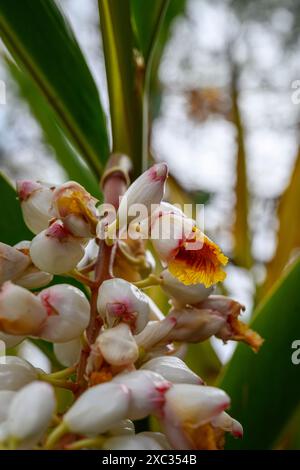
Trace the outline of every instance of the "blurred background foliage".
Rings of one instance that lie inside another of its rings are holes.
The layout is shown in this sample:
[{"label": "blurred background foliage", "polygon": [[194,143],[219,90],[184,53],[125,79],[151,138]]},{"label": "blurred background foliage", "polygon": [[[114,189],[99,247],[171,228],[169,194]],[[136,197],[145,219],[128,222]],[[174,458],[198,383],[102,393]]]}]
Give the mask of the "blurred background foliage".
[{"label": "blurred background foliage", "polygon": [[[171,172],[166,195],[170,202],[205,204],[205,230],[231,258],[227,279],[220,290],[246,304],[246,319],[253,317],[253,326],[266,340],[257,356],[243,345],[223,344],[217,339],[189,347],[186,362],[209,383],[220,383],[232,396],[232,414],[244,424],[245,436],[242,441],[230,441],[227,446],[237,448],[300,448],[300,370],[291,361],[291,343],[300,337],[299,263],[300,233],[300,157],[299,120],[300,100],[296,80],[300,80],[300,1],[263,0],[259,2],[252,0],[98,0],[57,0],[1,0],[0,7],[1,56],[0,79],[6,84],[6,105],[0,105],[0,153],[1,241],[12,243],[31,236],[22,221],[14,190],[7,179],[30,178],[58,183],[68,178],[77,180],[101,200],[98,181],[110,150],[128,153],[132,159],[135,176],[153,160],[168,162]],[[35,361],[44,361],[44,368],[50,367],[39,354],[41,350],[53,363],[53,353],[45,342],[35,345]],[[150,294],[163,310],[168,309],[167,300],[157,288]],[[23,345],[19,353],[32,358],[32,351]]]}]

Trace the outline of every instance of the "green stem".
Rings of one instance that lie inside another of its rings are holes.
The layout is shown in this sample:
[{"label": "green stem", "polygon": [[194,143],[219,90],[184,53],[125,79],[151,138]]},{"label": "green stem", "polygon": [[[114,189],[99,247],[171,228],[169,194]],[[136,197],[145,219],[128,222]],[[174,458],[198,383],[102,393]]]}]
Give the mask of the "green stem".
[{"label": "green stem", "polygon": [[47,374],[48,377],[52,379],[61,379],[70,377],[76,370],[76,366],[72,366],[72,367],[67,368],[60,371],[49,374]]},{"label": "green stem", "polygon": [[47,439],[44,447],[46,450],[50,450],[54,448],[57,442],[69,431],[67,426],[65,422],[61,422],[49,435]]},{"label": "green stem", "polygon": [[150,274],[148,277],[140,281],[139,281],[133,283],[136,287],[141,288],[146,288],[151,287],[157,285],[161,285],[162,283],[162,279],[159,277],[153,274]]},{"label": "green stem", "polygon": [[67,451],[68,450],[79,450],[85,448],[101,448],[104,442],[105,442],[105,438],[98,436],[99,437],[91,438],[85,438],[73,443],[66,446]]}]

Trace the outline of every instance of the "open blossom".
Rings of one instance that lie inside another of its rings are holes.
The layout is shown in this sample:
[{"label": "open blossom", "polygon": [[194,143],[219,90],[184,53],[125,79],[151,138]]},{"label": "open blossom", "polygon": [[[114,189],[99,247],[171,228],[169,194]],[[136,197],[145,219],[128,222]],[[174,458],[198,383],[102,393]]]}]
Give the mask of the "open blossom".
[{"label": "open blossom", "polygon": [[163,213],[152,220],[151,233],[152,243],[160,258],[166,263],[171,274],[177,278],[184,284],[188,285],[202,283],[207,288],[216,283],[225,279],[226,275],[222,268],[228,263],[228,258],[223,254],[218,246],[202,233],[193,220],[175,213]]},{"label": "open blossom", "polygon": [[49,185],[29,180],[19,180],[17,183],[17,190],[25,223],[32,232],[36,234],[47,228],[50,220],[52,218],[51,211],[52,200],[54,187],[50,187]]},{"label": "open blossom", "polygon": [[14,356],[6,356],[2,362],[0,362],[0,390],[17,391],[25,385],[37,379],[38,375],[38,371],[28,362],[18,357]]},{"label": "open blossom", "polygon": [[171,448],[166,438],[162,433],[154,432],[142,432],[134,435],[124,436],[118,436],[112,437],[106,440],[102,448],[105,450],[167,450]]},{"label": "open blossom", "polygon": [[57,187],[53,193],[52,204],[52,211],[55,216],[56,217],[63,221],[64,225],[74,237],[91,237],[95,235],[98,222],[98,215],[96,207],[97,200],[92,196],[79,184],[73,181],[70,181]]},{"label": "open blossom", "polygon": [[122,384],[110,382],[95,386],[86,391],[71,407],[64,416],[63,423],[66,429],[72,432],[89,435],[90,436],[97,435],[106,432],[121,420],[127,417],[130,395],[128,388]]},{"label": "open blossom", "polygon": [[250,345],[254,351],[258,351],[263,342],[263,340],[258,333],[252,330],[244,323],[240,321],[238,317],[246,308],[238,302],[225,296],[217,295],[212,295],[197,305],[197,307],[210,313],[211,317],[218,316],[223,319],[223,323],[215,334],[216,336],[224,341],[230,340],[242,341]]},{"label": "open blossom", "polygon": [[13,439],[19,449],[23,449],[32,448],[42,438],[50,423],[55,410],[56,403],[53,389],[49,384],[40,382],[33,382],[24,387],[18,392],[14,396],[9,406],[6,423],[7,423],[7,439]]},{"label": "open blossom", "polygon": [[39,233],[32,241],[30,248],[30,255],[33,262],[41,271],[45,271],[54,274],[62,274],[73,270],[84,255],[84,250],[81,240],[74,237],[61,221],[57,220],[46,229]]},{"label": "open blossom", "polygon": [[[199,436],[204,437],[207,430],[204,426],[220,415],[223,411],[229,407],[230,400],[226,393],[219,389],[214,387],[184,384],[175,384],[169,389],[165,395],[165,403],[162,414],[161,420],[167,437],[171,444],[174,448],[183,450],[200,448],[198,440]],[[201,435],[202,430],[205,432]]]},{"label": "open blossom", "polygon": [[103,282],[99,290],[97,305],[98,311],[103,320],[111,327],[117,324],[121,321],[128,324],[134,333],[139,333],[147,325],[149,314],[149,304],[147,296],[135,286],[124,279],[115,278]]},{"label": "open blossom", "polygon": [[115,327],[107,329],[100,333],[96,341],[96,344],[99,349],[101,354],[107,363],[112,365],[121,366],[132,364],[139,358],[139,352],[137,344],[128,325],[123,323],[121,323]]},{"label": "open blossom", "polygon": [[80,336],[89,323],[90,313],[90,304],[82,291],[75,287],[67,284],[58,284],[43,290],[39,293],[38,298],[47,313],[47,318],[39,332],[40,337],[49,341],[57,343],[70,341]]},{"label": "open blossom", "polygon": [[47,317],[46,311],[41,303],[39,298],[29,291],[19,286],[14,285],[10,282],[5,282],[0,289],[0,330],[5,333],[19,335],[34,335],[38,333]]},{"label": "open blossom", "polygon": [[200,302],[207,298],[213,291],[213,287],[205,287],[204,284],[197,284],[187,285],[179,281],[176,277],[171,274],[169,270],[165,269],[160,275],[163,281],[161,285],[166,294],[176,301],[176,305],[180,305],[195,304]]},{"label": "open blossom", "polygon": [[164,397],[166,392],[171,386],[170,382],[169,382],[160,375],[154,372],[146,370],[140,370],[136,371],[117,375],[113,380],[113,382],[125,385],[129,389],[130,393],[129,409],[127,417],[133,420],[145,418],[150,414],[159,412],[164,402]]},{"label": "open blossom", "polygon": [[190,369],[188,367],[181,359],[175,356],[161,356],[152,359],[142,365],[141,369],[150,370],[159,374],[163,376],[167,380],[173,383],[200,384],[204,383],[202,379]]}]

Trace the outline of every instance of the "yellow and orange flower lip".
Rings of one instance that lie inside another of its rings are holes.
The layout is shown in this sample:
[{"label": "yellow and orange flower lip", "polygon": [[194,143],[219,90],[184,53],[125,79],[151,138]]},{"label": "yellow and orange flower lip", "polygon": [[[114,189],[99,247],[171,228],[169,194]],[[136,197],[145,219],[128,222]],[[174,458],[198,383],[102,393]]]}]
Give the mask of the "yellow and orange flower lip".
[{"label": "yellow and orange flower lip", "polygon": [[[227,265],[228,259],[222,252],[220,248],[205,235],[196,229],[194,237],[190,238],[180,245],[171,259],[168,264],[169,271],[184,284],[187,285],[201,283],[208,287],[218,282],[224,281],[226,274],[221,267]],[[195,244],[195,248],[193,250],[193,245],[191,243]],[[199,242],[199,246],[197,248],[197,242]]]}]

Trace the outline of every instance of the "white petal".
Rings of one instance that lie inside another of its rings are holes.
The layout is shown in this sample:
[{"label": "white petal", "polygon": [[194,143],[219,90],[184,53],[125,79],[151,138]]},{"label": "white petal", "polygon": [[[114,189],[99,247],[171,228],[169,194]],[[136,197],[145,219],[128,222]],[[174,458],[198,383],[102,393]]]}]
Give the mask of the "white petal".
[{"label": "white petal", "polygon": [[165,419],[174,424],[174,426],[179,426],[185,422],[192,426],[197,427],[208,422],[228,407],[230,403],[230,399],[226,393],[218,388],[198,385],[175,384],[167,392],[165,396],[166,402],[164,409],[164,413]]},{"label": "white petal", "polygon": [[56,405],[54,392],[50,384],[39,382],[34,382],[21,389],[13,399],[9,409],[8,418],[9,435],[20,441],[22,448],[31,447],[38,442],[45,432],[51,421]]},{"label": "white petal", "polygon": [[123,436],[110,438],[106,440],[103,446],[103,449],[108,450],[167,450],[171,448],[167,441],[164,435],[160,433],[148,432],[143,432],[132,436]]},{"label": "white petal", "polygon": [[131,327],[134,333],[139,333],[147,324],[149,316],[149,304],[147,296],[140,290],[128,281],[119,278],[115,278],[103,282],[99,290],[97,305],[98,311],[104,321],[106,321],[109,326],[113,326],[120,321],[128,323]]},{"label": "white petal", "polygon": [[150,370],[159,374],[163,376],[167,380],[173,383],[199,384],[203,384],[202,379],[198,376],[190,369],[186,365],[182,360],[177,357],[173,356],[161,356],[150,360],[140,368]]},{"label": "white petal", "polygon": [[14,280],[20,276],[25,270],[31,262],[30,258],[15,248],[0,242],[0,285],[6,281],[10,280]]},{"label": "white petal", "polygon": [[8,412],[10,404],[16,392],[12,391],[2,390],[0,392],[0,423],[1,423],[7,419]]},{"label": "white petal", "polygon": [[64,420],[70,431],[77,433],[89,435],[97,435],[106,432],[121,420],[127,417],[130,395],[128,389],[124,386],[117,383],[110,382],[94,386],[82,394],[75,403],[65,415]]},{"label": "white petal", "polygon": [[53,275],[44,271],[41,271],[36,267],[32,265],[26,269],[22,274],[15,282],[16,284],[21,286],[27,289],[35,289],[43,287],[49,284],[53,279]]},{"label": "white petal", "polygon": [[20,343],[25,339],[25,336],[20,336],[7,334],[2,332],[0,332],[0,341],[3,341],[5,344],[6,349],[12,348],[14,347]]},{"label": "white petal", "polygon": [[171,384],[158,374],[150,371],[142,370],[117,375],[113,380],[114,383],[119,383],[125,385],[130,391],[130,401],[128,417],[133,420],[144,418],[150,414],[159,412],[164,402],[164,395],[171,385]]},{"label": "white petal", "polygon": [[148,322],[147,326],[144,328],[142,332],[135,336],[135,339],[139,347],[141,347],[146,350],[150,349],[159,343],[165,340],[169,337],[171,331],[175,328],[176,320],[172,316],[164,318],[165,319],[161,321],[152,321]]},{"label": "white petal", "polygon": [[36,234],[47,228],[49,221],[52,217],[51,210],[53,191],[50,187],[31,181],[23,180],[17,182],[17,191],[21,202],[21,206],[25,223],[32,232]]},{"label": "white petal", "polygon": [[185,285],[176,278],[166,269],[160,275],[163,280],[163,282],[161,286],[165,293],[172,298],[176,299],[176,306],[190,304],[190,305],[199,303],[205,299],[213,292],[214,288],[212,287],[207,288],[202,284]]},{"label": "white petal", "polygon": [[6,282],[2,286],[0,293],[0,328],[4,333],[19,335],[33,335],[38,332],[46,318],[46,313],[38,297],[22,287],[15,285],[10,282]]},{"label": "white petal", "polygon": [[139,349],[130,330],[129,326],[121,322],[118,326],[104,330],[97,338],[97,344],[103,357],[109,365],[123,366],[132,364],[139,358]]},{"label": "white petal", "polygon": [[80,357],[81,347],[81,342],[79,338],[63,343],[58,343],[54,344],[54,352],[58,360],[63,366],[68,367],[75,365],[78,361]]},{"label": "white petal", "polygon": [[6,356],[0,363],[0,390],[7,390],[14,391],[18,390],[27,384],[37,379],[38,373],[36,369],[28,362],[18,357],[12,356]]},{"label": "white petal", "polygon": [[54,274],[62,274],[73,270],[84,255],[84,250],[80,239],[76,239],[69,234],[64,228],[61,222],[57,221],[51,225],[48,229],[43,231],[36,236],[32,241],[30,249],[30,254],[32,261],[41,271],[45,271]]},{"label": "white petal", "polygon": [[223,429],[223,430],[231,433],[234,437],[241,438],[243,435],[243,428],[241,424],[225,412],[222,412],[216,417],[212,420],[211,424],[215,427]]},{"label": "white petal", "polygon": [[116,436],[131,435],[135,433],[135,429],[134,424],[131,420],[127,419],[124,419],[115,424],[114,426],[110,428],[108,432],[110,436]]},{"label": "white petal", "polygon": [[168,262],[175,254],[178,249],[186,240],[192,232],[195,222],[191,219],[172,213],[165,214],[162,214],[161,217],[156,218],[151,227],[151,239],[154,249],[162,260]]},{"label": "white petal", "polygon": [[39,336],[49,341],[59,343],[64,343],[80,337],[80,336],[88,325],[90,316],[90,304],[82,291],[77,288],[67,284],[58,284],[50,287],[41,291],[38,296],[48,313],[48,317],[39,333]]},{"label": "white petal", "polygon": [[166,318],[172,318],[176,324],[175,328],[170,333],[168,336],[168,341],[200,342],[205,340],[218,333],[225,324],[226,320],[211,310],[198,309],[193,307],[187,307],[180,309],[175,309],[171,310]]},{"label": "white petal", "polygon": [[[164,163],[158,163],[151,167],[132,183],[122,198],[119,208],[118,213],[121,228],[123,226],[127,218],[128,209],[135,204],[141,204],[147,208],[149,216],[151,209],[151,205],[155,205],[160,204],[164,194],[165,182],[168,175],[168,166]],[[127,221],[131,220],[129,217]]]}]

